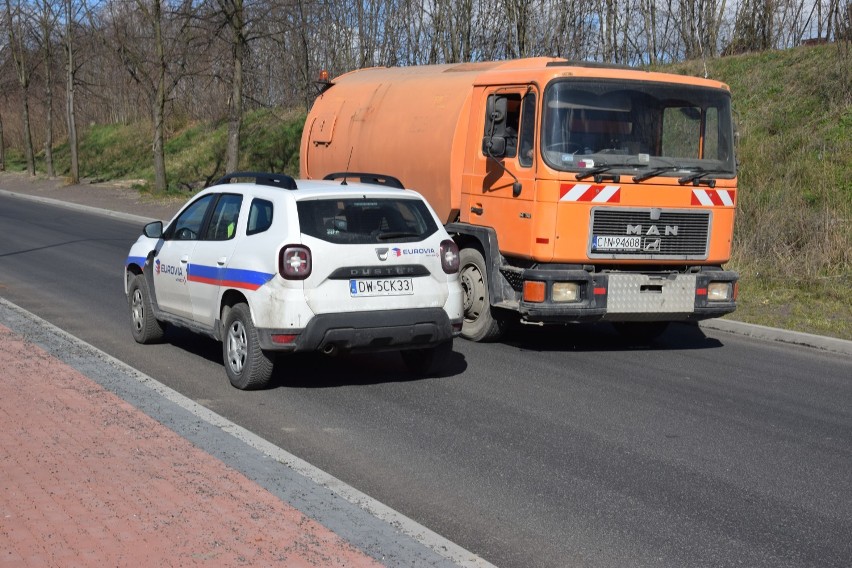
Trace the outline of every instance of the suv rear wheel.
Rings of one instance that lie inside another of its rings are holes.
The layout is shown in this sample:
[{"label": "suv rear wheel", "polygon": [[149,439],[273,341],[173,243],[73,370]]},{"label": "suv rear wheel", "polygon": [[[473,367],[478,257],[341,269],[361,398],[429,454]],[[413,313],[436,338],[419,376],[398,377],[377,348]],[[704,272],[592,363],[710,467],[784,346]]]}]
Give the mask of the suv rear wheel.
[{"label": "suv rear wheel", "polygon": [[225,370],[232,385],[240,390],[252,390],[265,388],[269,383],[273,369],[273,359],[260,348],[257,332],[252,320],[249,308],[244,302],[232,307],[227,314],[222,345]]}]

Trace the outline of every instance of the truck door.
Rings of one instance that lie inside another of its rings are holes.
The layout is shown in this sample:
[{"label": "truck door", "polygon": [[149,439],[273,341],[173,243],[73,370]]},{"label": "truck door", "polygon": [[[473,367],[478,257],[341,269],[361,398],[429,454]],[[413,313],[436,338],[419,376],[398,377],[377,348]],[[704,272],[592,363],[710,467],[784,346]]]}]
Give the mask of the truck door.
[{"label": "truck door", "polygon": [[484,90],[483,116],[478,120],[483,142],[474,159],[473,170],[473,183],[465,184],[469,193],[469,223],[492,227],[497,230],[501,252],[531,257],[532,214],[535,197],[535,180],[534,161],[537,91],[533,85],[511,87],[497,87]]}]

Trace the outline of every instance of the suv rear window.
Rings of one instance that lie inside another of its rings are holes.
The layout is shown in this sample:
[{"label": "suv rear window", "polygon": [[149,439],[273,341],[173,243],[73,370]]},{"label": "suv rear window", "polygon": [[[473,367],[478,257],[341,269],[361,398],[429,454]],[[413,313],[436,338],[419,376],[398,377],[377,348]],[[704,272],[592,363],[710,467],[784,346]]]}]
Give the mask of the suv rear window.
[{"label": "suv rear window", "polygon": [[376,198],[378,199],[348,198],[346,199],[328,199],[299,201],[297,206],[302,233],[333,243],[346,244],[366,244],[379,243],[392,240],[398,242],[416,242],[424,239],[437,231],[437,224],[423,201],[416,199]]}]

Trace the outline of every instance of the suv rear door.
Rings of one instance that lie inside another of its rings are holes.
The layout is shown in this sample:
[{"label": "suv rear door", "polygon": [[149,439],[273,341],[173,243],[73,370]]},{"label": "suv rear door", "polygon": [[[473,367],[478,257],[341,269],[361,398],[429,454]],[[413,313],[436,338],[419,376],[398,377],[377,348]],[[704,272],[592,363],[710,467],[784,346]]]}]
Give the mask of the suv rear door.
[{"label": "suv rear door", "polygon": [[447,277],[441,268],[439,227],[425,203],[419,198],[390,197],[386,195],[375,197],[361,195],[354,197],[300,200],[297,205],[303,242],[312,250],[312,273],[305,282],[305,298],[311,310],[316,314],[343,312],[444,306],[448,295]]}]

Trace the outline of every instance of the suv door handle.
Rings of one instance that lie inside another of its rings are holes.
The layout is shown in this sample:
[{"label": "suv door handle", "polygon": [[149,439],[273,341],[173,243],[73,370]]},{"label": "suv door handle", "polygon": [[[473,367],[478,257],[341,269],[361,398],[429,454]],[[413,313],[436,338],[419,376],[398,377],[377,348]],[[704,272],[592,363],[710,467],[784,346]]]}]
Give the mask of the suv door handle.
[{"label": "suv door handle", "polygon": [[184,263],[188,263],[189,258],[188,255],[186,255],[180,258],[180,262],[186,264]]},{"label": "suv door handle", "polygon": [[223,256],[218,259],[217,260],[217,264],[220,266],[222,266],[226,264],[227,259],[228,258]]}]

